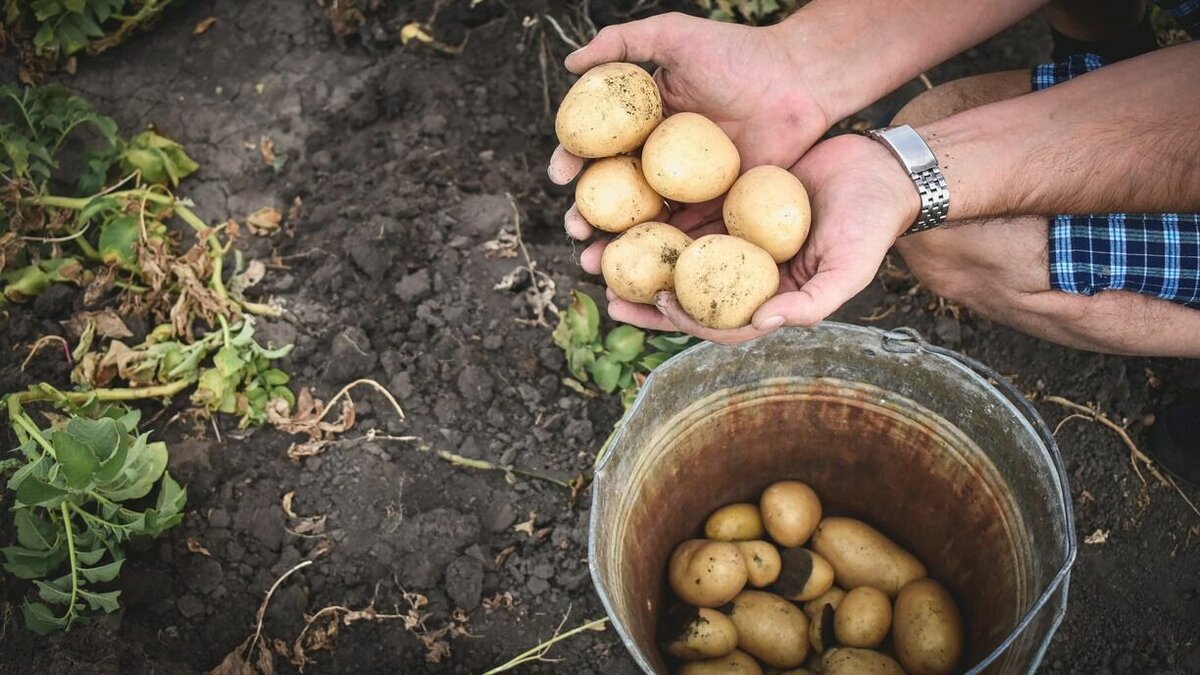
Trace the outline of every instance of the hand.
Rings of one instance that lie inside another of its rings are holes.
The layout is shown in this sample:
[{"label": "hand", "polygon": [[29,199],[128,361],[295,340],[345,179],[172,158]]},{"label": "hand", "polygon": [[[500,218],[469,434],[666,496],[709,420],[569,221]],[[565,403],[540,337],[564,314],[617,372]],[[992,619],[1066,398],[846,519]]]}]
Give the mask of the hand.
[{"label": "hand", "polygon": [[[747,27],[672,13],[605,28],[586,46],[567,57],[566,67],[578,75],[597,65],[612,61],[652,62],[660,66],[654,75],[662,95],[666,114],[682,111],[701,113],[720,125],[739,148],[743,171],[761,164],[792,165],[830,126],[829,114],[821,108],[805,80],[804,69],[811,59],[794,53],[780,27]],[[559,184],[570,183],[584,166],[584,161],[559,147],[554,151],[548,170],[551,180]],[[680,227],[696,226],[720,210],[719,200],[689,207],[678,214]],[[587,239],[593,230],[573,206],[564,220],[568,234],[577,239]]]},{"label": "hand", "polygon": [[[909,176],[883,145],[861,136],[843,135],[818,144],[790,169],[802,180],[810,195],[814,219],[808,240],[796,258],[780,266],[780,292],[758,309],[748,327],[730,330],[714,330],[699,325],[685,313],[671,293],[659,293],[655,306],[634,304],[609,295],[609,313],[615,320],[657,330],[679,330],[710,341],[729,344],[750,340],[785,325],[810,326],[822,321],[871,282],[894,240],[915,222],[920,206],[919,196]],[[580,259],[586,270],[598,269],[600,257],[594,245]],[[716,229],[716,224],[697,229],[697,235]]]}]

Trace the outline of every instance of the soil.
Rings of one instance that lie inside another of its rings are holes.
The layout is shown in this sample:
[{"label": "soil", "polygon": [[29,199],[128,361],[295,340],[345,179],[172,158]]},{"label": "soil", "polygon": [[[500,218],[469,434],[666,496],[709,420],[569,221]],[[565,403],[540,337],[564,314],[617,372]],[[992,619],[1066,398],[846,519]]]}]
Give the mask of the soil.
[{"label": "soil", "polygon": [[[274,430],[239,432],[224,418],[219,431],[161,415],[157,432],[171,444],[170,471],[189,487],[184,524],[157,540],[136,542],[120,581],[124,609],[62,635],[40,638],[20,627],[18,608],[30,587],[6,577],[0,598],[0,673],[194,673],[208,671],[254,632],[256,611],[271,583],[302,560],[314,561],[279,586],[264,617],[263,636],[291,643],[310,615],[327,606],[406,613],[405,592],[425,596],[428,630],[446,625],[456,607],[466,611],[468,636],[449,638],[450,656],[429,664],[425,645],[397,619],[342,624],[329,650],[314,652],[305,673],[480,673],[566,628],[603,615],[586,566],[588,495],[571,504],[568,491],[548,481],[456,467],[409,442],[364,437],[366,430],[413,437],[458,455],[545,471],[564,479],[587,472],[621,409],[614,397],[584,398],[562,385],[565,364],[546,327],[532,325],[525,295],[492,289],[521,259],[487,257],[482,246],[519,216],[530,256],[555,280],[559,306],[576,287],[602,300],[603,290],[577,268],[577,249],[562,234],[561,221],[570,193],[547,182],[543,168],[554,143],[549,112],[569,84],[560,59],[570,50],[540,16],[568,17],[566,6],[546,0],[386,2],[356,37],[338,38],[316,2],[193,0],[167,13],[157,28],[98,58],[82,59],[68,83],[131,131],[150,123],[183,143],[204,168],[183,186],[210,222],[242,217],[266,205],[289,211],[285,234],[243,242],[252,257],[280,256],[288,267],[269,274],[262,290],[288,310],[260,330],[275,343],[295,342],[289,372],[325,399],[354,378],[373,377],[393,391],[407,414],[403,422],[379,395],[357,392],[358,425],[325,453],[294,463],[285,454],[293,438]],[[1081,542],[1068,612],[1041,669],[1048,673],[1200,673],[1200,521],[1173,491],[1140,482],[1118,437],[1096,424],[1071,420],[1057,434],[1070,476]],[[901,276],[874,284],[837,316],[849,322],[915,327],[934,341],[980,358],[1028,392],[1096,402],[1143,443],[1149,414],[1200,387],[1196,362],[1103,356],[1054,347],[942,306]],[[30,341],[53,332],[80,301],[73,292],[56,290],[13,312],[0,335],[0,380],[9,391],[38,378],[64,383],[68,366],[45,355],[29,373],[17,369]],[[1037,63],[1050,53],[1045,29],[1033,19],[928,73],[933,81]],[[633,664],[612,630],[577,635],[528,672],[634,673]],[[429,33],[462,52],[449,54],[419,41],[398,45],[399,27],[434,16]],[[912,82],[861,117],[877,124],[921,89]],[[300,535],[280,504],[287,493],[298,517],[324,516],[324,532]],[[621,20],[621,3],[591,3],[597,24]],[[283,167],[266,166],[257,147],[270,137]],[[1042,403],[1039,408],[1052,425],[1067,416],[1062,408]],[[197,36],[192,27],[210,15],[218,21]],[[1096,531],[1108,536],[1102,544],[1082,542]],[[296,672],[278,657],[275,672]],[[189,552],[191,539],[208,553]],[[0,543],[13,534],[0,525]]]}]

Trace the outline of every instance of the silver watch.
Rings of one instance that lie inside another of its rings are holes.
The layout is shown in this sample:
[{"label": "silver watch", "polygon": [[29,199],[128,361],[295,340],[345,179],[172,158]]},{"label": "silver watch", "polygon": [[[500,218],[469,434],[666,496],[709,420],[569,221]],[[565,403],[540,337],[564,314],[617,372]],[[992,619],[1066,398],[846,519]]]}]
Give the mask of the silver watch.
[{"label": "silver watch", "polygon": [[918,191],[921,205],[918,220],[903,234],[906,235],[930,229],[940,225],[946,220],[950,198],[947,183],[936,158],[924,139],[908,125],[900,125],[867,130],[863,134],[885,145],[897,158],[908,172]]}]

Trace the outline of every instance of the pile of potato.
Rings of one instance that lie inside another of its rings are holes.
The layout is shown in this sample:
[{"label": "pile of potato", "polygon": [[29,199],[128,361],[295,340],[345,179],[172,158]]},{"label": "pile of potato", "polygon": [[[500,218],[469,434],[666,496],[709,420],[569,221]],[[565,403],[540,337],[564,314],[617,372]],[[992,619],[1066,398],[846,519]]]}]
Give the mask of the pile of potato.
[{"label": "pile of potato", "polygon": [[[794,257],[808,236],[811,218],[808,194],[798,178],[783,168],[762,165],[741,174],[741,159],[733,142],[713,121],[694,113],[680,112],[664,119],[662,101],[656,83],[646,71],[632,64],[612,63],[591,68],[570,88],[557,113],[556,133],[564,148],[577,156],[594,159],[577,180],[576,202],[579,213],[598,229],[621,235],[604,250],[601,263],[606,284],[620,297],[636,303],[651,303],[657,292],[674,290],[683,309],[699,323],[714,329],[747,326],[757,309],[777,292],[780,280],[777,265]],[[705,202],[725,195],[723,218],[729,235],[708,235],[696,240],[668,224],[656,221],[668,200],[680,205]]]},{"label": "pile of potato", "polygon": [[813,489],[799,481],[781,481],[766,488],[758,503],[734,503],[714,511],[705,522],[704,538],[687,540],[676,547],[668,563],[668,582],[677,599],[660,623],[659,637],[663,652],[682,661],[678,675],[760,675],[764,673],[843,675],[944,675],[954,672],[962,656],[964,640],[961,615],[949,591],[928,576],[923,563],[865,522],[843,517],[822,517],[822,506]]}]

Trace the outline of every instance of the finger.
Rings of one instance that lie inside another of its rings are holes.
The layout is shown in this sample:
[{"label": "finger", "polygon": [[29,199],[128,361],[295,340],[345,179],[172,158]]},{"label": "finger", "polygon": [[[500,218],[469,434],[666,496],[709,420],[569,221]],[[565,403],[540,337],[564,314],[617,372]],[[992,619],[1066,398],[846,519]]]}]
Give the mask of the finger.
[{"label": "finger", "polygon": [[569,236],[577,240],[586,240],[592,236],[594,229],[582,215],[579,211],[577,205],[573,203],[564,216],[564,228]]},{"label": "finger", "polygon": [[693,240],[712,234],[726,234],[727,232],[723,222],[717,221],[706,224],[687,233]]},{"label": "finger", "polygon": [[658,309],[678,330],[712,342],[723,344],[734,344],[747,341],[771,331],[760,330],[751,325],[740,328],[725,330],[708,328],[698,323],[685,312],[674,294],[667,292],[660,292],[655,297],[655,302]]},{"label": "finger", "polygon": [[864,276],[844,269],[829,271],[819,271],[796,291],[780,294],[764,303],[755,314],[751,324],[762,329],[776,328],[781,325],[812,326],[825,319],[870,283],[871,275]]},{"label": "finger", "polygon": [[683,205],[675,210],[671,219],[671,223],[684,232],[688,232],[696,228],[722,218],[723,196],[715,199],[700,203]]},{"label": "finger", "polygon": [[617,322],[629,324],[652,330],[667,331],[673,332],[678,329],[653,305],[633,303],[619,298],[613,296],[608,304],[608,312],[610,317]]},{"label": "finger", "polygon": [[608,243],[608,240],[598,240],[587,247],[580,255],[580,264],[583,269],[590,274],[597,275],[601,274],[601,261],[603,252]]},{"label": "finger", "polygon": [[667,71],[662,67],[654,69],[653,78],[658,87],[663,99],[663,116],[668,117],[678,111],[675,110],[668,105],[670,86],[667,76]]},{"label": "finger", "polygon": [[547,171],[550,180],[559,185],[567,185],[581,172],[586,160],[567,151],[562,145],[558,145],[552,154]]},{"label": "finger", "polygon": [[612,62],[624,62],[639,63],[652,62],[669,67],[674,63],[674,53],[682,29],[686,31],[688,24],[699,19],[676,14],[668,14],[603,28],[592,41],[566,58],[565,65],[573,73],[580,74],[597,65]]}]

